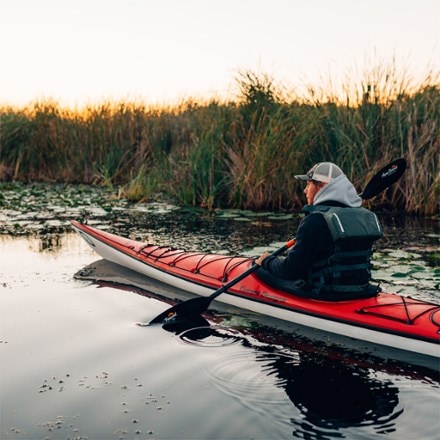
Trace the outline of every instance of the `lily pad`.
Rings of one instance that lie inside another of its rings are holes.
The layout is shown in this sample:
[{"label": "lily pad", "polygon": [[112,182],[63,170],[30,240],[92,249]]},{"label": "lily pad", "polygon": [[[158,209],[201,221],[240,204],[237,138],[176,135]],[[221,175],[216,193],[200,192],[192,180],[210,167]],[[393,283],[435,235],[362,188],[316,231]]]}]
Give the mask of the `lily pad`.
[{"label": "lily pad", "polygon": [[235,217],[231,219],[234,221],[247,222],[252,222],[252,219],[245,217]]},{"label": "lily pad", "polygon": [[391,275],[391,276],[395,278],[406,278],[408,275],[408,273],[404,272],[396,272]]},{"label": "lily pad", "polygon": [[415,253],[411,253],[406,251],[399,250],[395,250],[388,253],[388,257],[399,259],[409,260],[410,259],[421,258],[421,256]]},{"label": "lily pad", "polygon": [[294,215],[292,214],[280,214],[278,215],[272,215],[268,216],[268,219],[271,220],[289,220],[294,218]]}]

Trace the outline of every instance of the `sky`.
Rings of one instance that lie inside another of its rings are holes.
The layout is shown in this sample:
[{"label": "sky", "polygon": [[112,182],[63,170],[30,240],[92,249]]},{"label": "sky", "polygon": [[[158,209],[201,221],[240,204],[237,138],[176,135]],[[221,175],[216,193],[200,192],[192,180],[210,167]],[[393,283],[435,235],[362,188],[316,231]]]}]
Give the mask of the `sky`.
[{"label": "sky", "polygon": [[324,77],[340,78],[378,63],[392,63],[393,59],[414,75],[424,75],[430,69],[440,71],[439,0],[0,0],[0,104],[25,105],[36,100],[53,99],[64,105],[77,106],[111,100],[125,100],[164,104],[192,98],[232,97],[236,92],[237,78],[241,72],[251,72],[269,76],[289,90],[306,85],[322,85]]}]

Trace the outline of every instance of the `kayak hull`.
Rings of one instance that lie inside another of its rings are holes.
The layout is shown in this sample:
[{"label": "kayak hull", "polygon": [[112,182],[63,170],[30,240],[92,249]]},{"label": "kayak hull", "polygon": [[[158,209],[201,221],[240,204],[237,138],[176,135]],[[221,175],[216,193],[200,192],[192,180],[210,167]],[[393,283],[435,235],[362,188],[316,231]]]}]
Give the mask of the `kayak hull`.
[{"label": "kayak hull", "polygon": [[[440,359],[440,306],[391,293],[381,293],[373,298],[344,301],[321,301],[299,297],[273,288],[262,282],[256,274],[251,274],[218,297],[216,301],[292,323],[330,333],[349,337],[357,340]],[[73,220],[72,226],[91,247],[98,254],[106,260],[135,271],[148,277],[198,296],[208,296],[227,282],[239,275],[253,263],[250,258],[188,252],[168,247],[147,244],[114,235],[80,223]]]}]

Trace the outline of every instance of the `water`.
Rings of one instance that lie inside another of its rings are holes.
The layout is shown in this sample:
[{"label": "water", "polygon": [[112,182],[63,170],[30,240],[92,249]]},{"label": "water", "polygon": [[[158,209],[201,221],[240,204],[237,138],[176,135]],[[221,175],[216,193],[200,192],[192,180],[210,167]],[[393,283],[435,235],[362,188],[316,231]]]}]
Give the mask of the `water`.
[{"label": "water", "polygon": [[[45,219],[36,235],[0,236],[0,285],[1,439],[284,439],[288,438],[325,439],[341,438],[354,439],[388,438],[397,439],[438,439],[440,406],[438,370],[368,356],[311,339],[299,331],[287,333],[239,314],[214,314],[206,316],[212,327],[181,329],[140,326],[167,308],[163,301],[137,289],[77,280],[72,277],[79,270],[99,259],[79,236],[68,231],[62,220],[50,226]],[[259,246],[275,245],[286,238],[297,222],[295,218],[254,217],[250,214],[233,213],[220,220],[199,212],[164,211],[144,212],[138,207],[134,215],[122,214],[110,223],[108,217],[93,217],[98,224],[144,240],[171,243],[188,248],[228,253],[243,250],[249,254],[259,253]],[[411,256],[399,254],[395,239],[383,245],[379,254],[395,259],[386,267],[377,268],[392,282],[395,271],[412,270],[411,261],[417,261],[419,285],[409,284],[397,276],[403,290],[411,289],[422,298],[437,299],[436,269],[428,265],[427,253],[438,252],[438,231],[431,224],[417,224],[410,228],[394,221],[387,224],[389,236],[412,245],[401,247],[400,252],[410,252]]]}]

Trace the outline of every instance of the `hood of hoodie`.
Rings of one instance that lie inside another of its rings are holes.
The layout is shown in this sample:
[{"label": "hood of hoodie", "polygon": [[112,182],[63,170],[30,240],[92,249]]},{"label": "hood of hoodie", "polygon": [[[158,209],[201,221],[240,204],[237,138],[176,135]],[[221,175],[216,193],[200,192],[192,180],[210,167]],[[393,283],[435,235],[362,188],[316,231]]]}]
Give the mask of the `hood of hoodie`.
[{"label": "hood of hoodie", "polygon": [[316,193],[313,204],[315,205],[320,204],[324,204],[329,201],[338,202],[350,207],[360,207],[362,203],[362,199],[358,196],[355,188],[346,175],[340,175],[331,181]]}]

